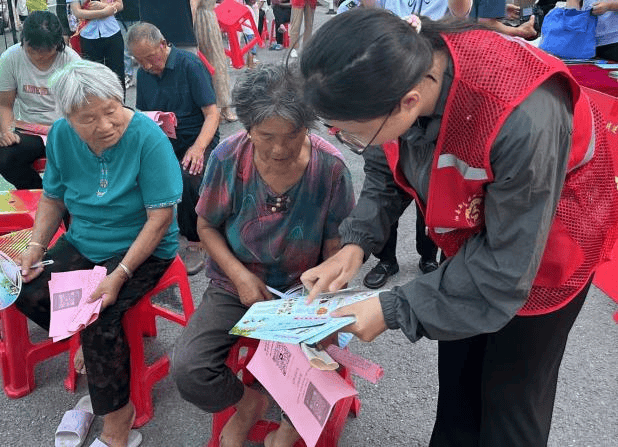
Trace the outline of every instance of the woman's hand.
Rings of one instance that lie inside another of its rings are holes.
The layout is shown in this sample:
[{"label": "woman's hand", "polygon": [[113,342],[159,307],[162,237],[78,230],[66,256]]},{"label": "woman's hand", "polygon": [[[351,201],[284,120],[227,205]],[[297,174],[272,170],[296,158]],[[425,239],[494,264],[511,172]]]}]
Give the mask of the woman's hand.
[{"label": "woman's hand", "polygon": [[520,7],[516,5],[511,3],[507,3],[506,6],[506,18],[510,20],[514,20],[519,19],[520,15]]},{"label": "woman's hand", "polygon": [[204,168],[204,149],[200,149],[197,145],[192,145],[187,151],[184,156],[182,161],[182,165],[183,169],[187,170],[191,175],[197,175],[202,173]]},{"label": "woman's hand", "polygon": [[115,269],[112,273],[106,276],[91,295],[88,300],[89,304],[102,297],[101,311],[102,310],[116,302],[119,292],[127,279],[126,274],[118,269]]},{"label": "woman's hand", "polygon": [[4,132],[0,133],[0,147],[5,147],[20,143],[20,138],[18,134],[13,131],[6,131],[8,132]]},{"label": "woman's hand", "polygon": [[93,11],[100,10],[104,10],[107,5],[100,1],[91,1],[88,6],[87,8],[83,8],[85,9]]},{"label": "woman's hand", "polygon": [[375,296],[366,300],[345,306],[330,313],[330,316],[334,317],[355,316],[356,322],[342,329],[341,331],[350,332],[357,336],[361,341],[369,342],[373,340],[379,335],[387,329],[383,314],[379,297]]},{"label": "woman's hand", "polygon": [[242,277],[234,282],[238,292],[241,303],[246,306],[249,307],[256,302],[270,300],[272,299],[272,295],[267,289],[265,284],[255,275],[248,270]]},{"label": "woman's hand", "polygon": [[26,251],[19,255],[16,261],[17,265],[21,266],[22,283],[28,283],[40,275],[44,268],[42,266],[32,269],[31,266],[41,261],[44,254],[43,248],[35,245],[31,245],[27,247]]},{"label": "woman's hand", "polygon": [[601,15],[607,12],[612,10],[611,7],[611,3],[609,2],[597,2],[592,5],[592,11],[591,11],[593,15]]},{"label": "woman's hand", "polygon": [[360,246],[352,244],[348,244],[335,254],[319,265],[302,273],[301,280],[304,286],[310,290],[310,294],[307,298],[307,303],[310,303],[318,294],[326,291],[333,292],[338,290],[345,286],[356,274],[363,263],[364,253]]}]

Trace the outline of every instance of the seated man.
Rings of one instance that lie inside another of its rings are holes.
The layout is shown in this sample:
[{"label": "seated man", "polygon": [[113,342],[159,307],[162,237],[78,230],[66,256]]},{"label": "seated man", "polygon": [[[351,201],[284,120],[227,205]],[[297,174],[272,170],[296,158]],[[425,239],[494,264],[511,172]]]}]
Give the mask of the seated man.
[{"label": "seated man", "polygon": [[25,21],[20,43],[13,45],[4,52],[0,58],[0,174],[18,189],[42,189],[42,180],[31,164],[37,159],[45,156],[45,146],[42,137],[23,133],[15,129],[21,122],[49,126],[61,116],[56,107],[56,100],[48,88],[48,82],[51,76],[69,62],[80,59],[79,54],[64,45],[62,25],[56,16],[46,11],[34,11]]},{"label": "seated man", "polygon": [[200,247],[196,226],[197,218],[195,207],[199,198],[199,191],[205,166],[211,151],[219,142],[219,114],[210,74],[198,58],[193,54],[176,48],[167,42],[158,28],[149,23],[142,22],[134,25],[128,30],[127,41],[128,49],[140,65],[137,77],[137,87],[136,106],[138,110],[175,112],[178,122],[175,139],[170,140],[182,168],[183,186],[182,202],[178,206],[178,221],[180,232],[189,242],[181,243],[181,255],[186,265],[188,274],[197,274],[204,267],[204,255]]}]

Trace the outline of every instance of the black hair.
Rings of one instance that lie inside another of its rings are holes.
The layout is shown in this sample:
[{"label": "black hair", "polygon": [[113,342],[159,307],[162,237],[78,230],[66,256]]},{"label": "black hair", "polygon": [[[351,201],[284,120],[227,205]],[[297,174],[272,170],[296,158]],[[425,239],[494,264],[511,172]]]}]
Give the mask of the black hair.
[{"label": "black hair", "polygon": [[21,37],[21,42],[22,46],[26,43],[32,48],[36,50],[48,50],[55,48],[58,52],[62,52],[65,48],[65,42],[63,36],[62,26],[59,20],[55,15],[48,11],[35,11],[28,15],[23,25],[23,29]]},{"label": "black hair", "polygon": [[313,109],[303,99],[303,83],[297,66],[293,66],[274,64],[260,64],[255,69],[249,70],[239,77],[232,90],[232,102],[236,110],[239,120],[247,130],[258,125],[267,119],[274,117],[280,117],[292,123],[296,129],[310,128],[314,125],[315,117]]},{"label": "black hair", "polygon": [[467,21],[451,20],[434,21],[421,16],[422,25],[420,34],[407,22],[387,10],[358,8],[336,16],[321,27],[319,32],[315,34],[301,54],[300,68],[305,81],[305,100],[316,109],[317,114],[327,119],[363,121],[386,115],[395,109],[402,97],[428,73],[432,66],[434,52],[446,47],[440,33],[460,32],[484,27]]}]

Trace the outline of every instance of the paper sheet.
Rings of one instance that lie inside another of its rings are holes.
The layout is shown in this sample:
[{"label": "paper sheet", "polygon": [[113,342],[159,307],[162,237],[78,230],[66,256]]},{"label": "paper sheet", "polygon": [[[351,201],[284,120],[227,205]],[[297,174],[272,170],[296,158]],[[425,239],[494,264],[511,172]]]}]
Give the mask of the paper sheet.
[{"label": "paper sheet", "polygon": [[321,294],[310,304],[305,304],[305,296],[300,293],[288,295],[284,298],[254,303],[230,331],[231,334],[264,340],[277,341],[285,343],[299,343],[303,342],[309,345],[314,345],[333,333],[355,321],[354,317],[333,318],[329,314],[336,309],[352,303],[364,300],[377,295],[382,291],[362,291],[354,289],[340,291],[335,293]]},{"label": "paper sheet", "polygon": [[261,341],[255,354],[247,366],[249,370],[266,389],[285,412],[308,447],[315,446],[336,402],[341,399],[357,394],[356,390],[350,385],[335,371],[322,371],[312,367],[298,345],[267,341]]},{"label": "paper sheet", "polygon": [[100,311],[102,298],[88,304],[87,300],[107,274],[105,267],[96,266],[91,270],[81,270],[66,272],[52,273],[49,283],[51,307],[49,335],[55,342],[71,336],[96,320]]}]

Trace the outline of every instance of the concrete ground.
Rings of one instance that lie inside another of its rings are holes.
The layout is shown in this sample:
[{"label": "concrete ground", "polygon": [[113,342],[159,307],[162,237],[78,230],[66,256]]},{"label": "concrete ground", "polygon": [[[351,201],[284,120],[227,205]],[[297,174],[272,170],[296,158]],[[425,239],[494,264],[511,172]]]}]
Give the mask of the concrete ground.
[{"label": "concrete ground", "polygon": [[[553,447],[610,447],[618,445],[618,326],[611,317],[618,307],[603,293],[593,286],[587,301],[572,330],[562,366],[549,445]],[[363,406],[358,418],[349,419],[339,443],[340,447],[407,446],[426,446],[431,433],[437,398],[437,343],[426,338],[412,345],[399,331],[388,331],[370,345],[354,340],[350,345],[353,351],[382,365],[385,370],[385,377],[376,385],[357,379],[356,384]],[[84,378],[80,380],[77,394],[71,394],[64,389],[62,382],[68,367],[67,355],[63,354],[38,365],[36,369],[37,388],[29,395],[13,401],[0,392],[0,446],[31,447],[53,446],[54,432],[64,412],[72,407],[87,390]],[[155,417],[141,429],[144,447],[197,447],[206,444],[210,436],[211,417],[181,399],[170,378],[166,377],[155,386],[153,393]],[[397,253],[402,271],[387,284],[391,286],[405,283],[418,275],[418,256],[414,250],[414,209],[402,216]],[[181,328],[162,319],[158,324],[159,333],[156,338],[145,340],[148,358],[154,359],[170,351]],[[363,179],[361,158],[341,148],[352,174],[356,192],[360,190]],[[190,279],[195,305],[199,304],[208,279],[201,273]],[[286,53],[265,50],[258,49],[258,59],[267,62],[281,62]],[[96,418],[85,446],[90,445],[103,426],[101,418]],[[223,138],[240,129],[238,123],[224,123],[221,128]],[[316,14],[316,28],[328,19],[325,6],[318,6]],[[376,262],[372,258],[351,285],[359,285],[362,277]],[[169,304],[178,301],[173,293],[160,295],[160,300]],[[40,339],[47,335],[40,329],[32,327],[33,338]],[[130,88],[127,104],[134,105],[135,89]],[[316,132],[338,145],[321,127]],[[244,71],[230,69],[233,80]]]}]

